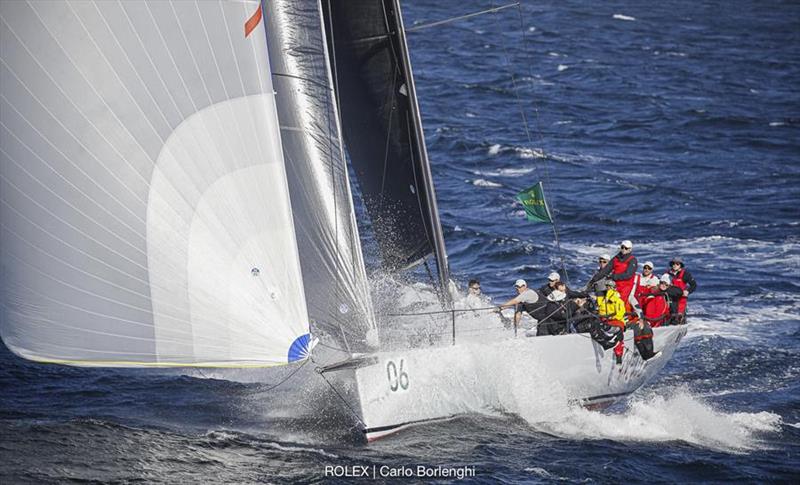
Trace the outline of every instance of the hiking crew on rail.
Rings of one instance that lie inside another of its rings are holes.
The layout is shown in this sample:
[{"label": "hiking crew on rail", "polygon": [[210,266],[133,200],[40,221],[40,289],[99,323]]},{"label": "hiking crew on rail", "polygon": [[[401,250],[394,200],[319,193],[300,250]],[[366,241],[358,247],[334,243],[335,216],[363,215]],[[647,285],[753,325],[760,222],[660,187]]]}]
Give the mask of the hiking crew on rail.
[{"label": "hiking crew on rail", "polygon": [[605,349],[613,348],[617,361],[621,363],[624,352],[624,330],[634,329],[634,343],[642,358],[646,360],[654,356],[652,328],[669,325],[685,324],[688,298],[697,288],[697,284],[681,257],[672,257],[668,270],[659,278],[654,275],[654,265],[650,260],[644,263],[642,273],[637,273],[638,261],[634,255],[632,241],[624,240],[620,244],[618,253],[613,257],[603,253],[598,259],[598,268],[583,289],[576,291],[569,289],[557,272],[551,272],[545,285],[538,289],[530,289],[524,279],[515,282],[518,295],[499,306],[498,310],[515,307],[514,324],[518,328],[523,311],[538,321],[536,326],[526,332],[526,336],[557,335],[567,333],[586,332]]}]

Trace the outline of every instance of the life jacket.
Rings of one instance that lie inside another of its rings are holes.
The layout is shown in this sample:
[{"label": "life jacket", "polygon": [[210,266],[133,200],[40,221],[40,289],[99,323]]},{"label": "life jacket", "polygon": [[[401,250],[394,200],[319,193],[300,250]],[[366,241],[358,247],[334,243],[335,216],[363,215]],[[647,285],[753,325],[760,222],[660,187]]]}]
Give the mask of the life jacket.
[{"label": "life jacket", "polygon": [[624,330],[626,319],[626,307],[618,292],[613,289],[608,289],[605,294],[597,297],[598,314],[602,320],[610,325],[618,327]]},{"label": "life jacket", "polygon": [[669,304],[664,294],[657,294],[647,297],[646,295],[642,300],[642,307],[644,320],[653,327],[658,327],[666,323],[670,315],[670,309]]},{"label": "life jacket", "polygon": [[637,273],[635,276],[634,287],[634,296],[638,303],[639,303],[640,307],[644,307],[644,299],[647,295],[652,294],[655,290],[651,287],[643,284],[643,276]]},{"label": "life jacket", "polygon": [[[626,280],[615,280],[617,287],[617,289],[623,301],[628,301],[634,286],[636,276],[635,274]],[[629,254],[625,260],[621,260],[618,256],[613,257],[611,261],[612,267],[612,274],[622,274],[627,271],[631,262],[634,258],[633,254]]]},{"label": "life jacket", "polygon": [[[670,272],[672,279],[672,285],[677,287],[684,291],[686,290],[687,286],[686,282],[684,280],[685,269],[681,267],[681,269],[678,273],[674,273]],[[684,296],[681,296],[678,301],[678,314],[685,314],[688,299]]]}]

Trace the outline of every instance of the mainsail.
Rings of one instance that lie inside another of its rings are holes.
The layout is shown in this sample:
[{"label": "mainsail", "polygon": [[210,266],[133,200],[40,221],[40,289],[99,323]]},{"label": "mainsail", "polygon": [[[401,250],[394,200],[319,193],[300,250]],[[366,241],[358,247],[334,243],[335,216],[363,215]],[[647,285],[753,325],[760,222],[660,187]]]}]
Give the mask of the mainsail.
[{"label": "mainsail", "polygon": [[398,0],[322,0],[322,10],[325,17],[335,83],[340,108],[345,141],[375,233],[385,267],[391,271],[416,265],[433,253],[435,257],[440,287],[447,288],[449,278],[444,243],[424,140],[418,106]]},{"label": "mainsail", "polygon": [[[334,262],[325,256],[314,260],[330,266],[308,276],[298,253],[290,186],[307,172],[287,174],[281,140],[290,145],[287,164],[303,159],[279,124],[275,90],[263,22],[246,38],[242,26],[260,6],[258,2],[181,1],[149,2],[52,2],[1,2],[0,9],[0,245],[2,272],[2,339],[11,350],[28,359],[83,365],[136,366],[196,365],[267,366],[307,357],[309,322],[304,282],[332,286],[344,293],[364,282],[341,284],[334,277],[345,263],[358,265],[360,254],[354,251]],[[330,224],[352,225],[351,214],[331,216],[329,203],[301,210],[307,218],[317,209],[321,219],[299,227],[304,257],[315,251],[332,252],[341,238],[329,237]],[[361,296],[351,292],[340,300],[361,315],[370,312],[355,303]],[[328,180],[343,194],[341,168],[334,167]],[[304,201],[311,205],[330,196],[318,188]],[[318,140],[317,150],[336,149],[335,144]],[[353,237],[352,227],[337,228]]]}]

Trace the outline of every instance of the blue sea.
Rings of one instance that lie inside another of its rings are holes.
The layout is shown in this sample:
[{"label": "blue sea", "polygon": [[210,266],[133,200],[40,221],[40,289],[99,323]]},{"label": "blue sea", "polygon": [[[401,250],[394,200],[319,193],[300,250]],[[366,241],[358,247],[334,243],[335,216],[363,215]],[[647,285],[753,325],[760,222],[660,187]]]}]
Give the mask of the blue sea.
[{"label": "blue sea", "polygon": [[[652,260],[661,271],[673,255],[681,255],[699,284],[689,303],[689,333],[656,381],[602,413],[562,405],[542,406],[533,394],[516,414],[478,414],[407,430],[368,446],[325,418],[336,403],[311,401],[303,405],[324,418],[314,422],[317,433],[297,432],[309,426],[271,408],[268,386],[187,375],[46,366],[26,362],[0,349],[0,483],[296,483],[372,480],[326,475],[326,466],[412,468],[415,476],[417,465],[475,470],[472,477],[441,476],[423,481],[504,483],[737,482],[800,482],[800,3],[793,1],[539,1],[408,34],[410,48],[451,267],[459,285],[475,277],[496,301],[511,298],[517,277],[540,283],[563,262],[573,287],[586,283],[599,253],[612,252],[622,239],[631,239],[640,262]],[[406,27],[498,6],[501,2],[420,0],[403,2]],[[555,216],[559,245],[551,225],[527,223],[514,194],[542,180]]]}]

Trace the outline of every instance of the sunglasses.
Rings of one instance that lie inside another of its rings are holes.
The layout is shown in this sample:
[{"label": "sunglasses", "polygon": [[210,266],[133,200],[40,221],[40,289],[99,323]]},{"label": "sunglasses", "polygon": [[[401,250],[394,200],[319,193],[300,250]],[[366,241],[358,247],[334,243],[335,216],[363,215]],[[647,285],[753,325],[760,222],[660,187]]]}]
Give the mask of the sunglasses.
[{"label": "sunglasses", "polygon": [[481,290],[481,287],[479,286],[474,286],[469,288],[472,290]]},{"label": "sunglasses", "polygon": [[644,266],[643,269],[648,269],[652,270],[653,268],[649,266]]}]

